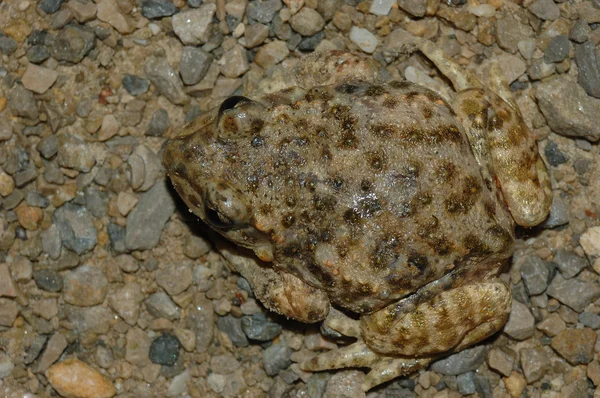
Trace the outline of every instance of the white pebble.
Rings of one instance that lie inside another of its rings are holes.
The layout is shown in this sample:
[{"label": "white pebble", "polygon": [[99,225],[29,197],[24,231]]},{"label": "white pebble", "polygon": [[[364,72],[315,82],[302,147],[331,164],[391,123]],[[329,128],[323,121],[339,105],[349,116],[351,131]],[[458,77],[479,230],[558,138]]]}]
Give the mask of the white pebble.
[{"label": "white pebble", "polygon": [[373,53],[379,43],[379,39],[369,31],[366,29],[360,28],[353,26],[350,31],[350,40],[355,44],[361,48],[361,50],[367,53]]},{"label": "white pebble", "polygon": [[153,35],[157,35],[161,30],[160,26],[154,23],[151,23],[147,25],[151,31]]},{"label": "white pebble", "polygon": [[393,5],[396,1],[397,0],[375,0],[371,3],[370,12],[371,14],[380,15],[384,16],[388,14]]},{"label": "white pebble", "polygon": [[496,12],[496,10],[492,5],[486,4],[481,4],[479,5],[472,5],[467,7],[467,11],[472,14],[479,17],[485,17],[489,18],[494,16]]}]

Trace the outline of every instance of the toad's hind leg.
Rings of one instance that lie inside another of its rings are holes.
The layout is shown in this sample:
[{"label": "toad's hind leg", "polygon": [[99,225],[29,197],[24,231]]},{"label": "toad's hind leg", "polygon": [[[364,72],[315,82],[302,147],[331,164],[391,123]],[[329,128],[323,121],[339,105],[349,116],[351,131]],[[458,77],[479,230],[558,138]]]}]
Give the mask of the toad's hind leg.
[{"label": "toad's hind leg", "polygon": [[[318,355],[300,365],[302,369],[312,371],[352,367],[366,367],[371,369],[364,381],[362,388],[366,391],[377,385],[403,375],[409,374],[428,365],[432,360],[449,353],[459,351],[484,339],[499,330],[507,320],[511,303],[511,295],[506,285],[499,281],[458,287],[443,292],[415,306],[404,302],[391,305],[373,314],[361,317],[361,336],[356,343]],[[345,318],[343,313],[336,311],[324,323],[342,333],[346,331],[355,332],[355,320]],[[428,293],[415,293],[420,296]]]},{"label": "toad's hind leg", "polygon": [[391,305],[375,313],[361,318],[361,327],[363,338],[371,349],[384,355],[398,355],[410,357],[421,356],[431,356],[459,350],[476,343],[489,336],[501,328],[508,318],[511,304],[511,295],[507,286],[498,280],[461,286],[445,291],[419,304],[413,310],[405,311],[402,302]]},{"label": "toad's hind leg", "polygon": [[429,41],[424,41],[420,47],[423,54],[432,61],[443,74],[450,79],[454,87],[458,92],[453,108],[464,127],[485,180],[496,179],[512,217],[518,225],[529,227],[536,225],[543,221],[548,215],[552,199],[550,179],[545,166],[539,155],[536,140],[524,121],[498,65],[493,62],[490,71],[490,90],[484,89],[482,83],[468,71],[446,57],[444,53]]}]

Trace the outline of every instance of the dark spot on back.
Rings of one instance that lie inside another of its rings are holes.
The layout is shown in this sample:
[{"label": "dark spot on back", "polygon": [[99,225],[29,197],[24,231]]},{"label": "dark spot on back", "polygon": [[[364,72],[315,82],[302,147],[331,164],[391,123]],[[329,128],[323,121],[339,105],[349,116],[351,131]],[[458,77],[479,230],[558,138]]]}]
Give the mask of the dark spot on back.
[{"label": "dark spot on back", "polygon": [[334,177],[331,182],[331,186],[336,190],[337,190],[341,189],[344,185],[344,181],[343,178],[339,177]]},{"label": "dark spot on back", "polygon": [[356,224],[360,221],[361,217],[359,212],[358,209],[352,208],[348,208],[344,213],[344,221],[350,224]]},{"label": "dark spot on back", "polygon": [[337,201],[334,196],[330,195],[322,196],[316,194],[313,198],[313,204],[314,208],[318,211],[332,211],[335,207]]},{"label": "dark spot on back", "polygon": [[383,240],[378,244],[373,253],[370,257],[372,267],[377,269],[381,269],[387,267],[395,261],[397,257],[397,250],[399,246],[399,243],[396,238],[393,237],[388,239]]},{"label": "dark spot on back", "polygon": [[371,152],[367,153],[367,161],[371,168],[376,171],[382,171],[386,166],[387,161],[386,158],[385,153],[382,151],[378,151],[374,152]]},{"label": "dark spot on back", "polygon": [[426,272],[429,264],[427,257],[423,255],[416,253],[412,253],[408,258],[407,262],[409,266],[411,266],[416,267],[420,274]]},{"label": "dark spot on back", "polygon": [[392,109],[396,107],[398,103],[398,101],[392,97],[391,96],[386,98],[385,98],[382,104],[383,104],[383,106],[389,109]]},{"label": "dark spot on back", "polygon": [[452,163],[448,162],[444,162],[437,167],[436,172],[437,175],[442,182],[447,182],[452,179],[455,174],[456,170],[456,166]]},{"label": "dark spot on back", "polygon": [[338,148],[350,150],[351,149],[356,149],[358,146],[358,138],[355,134],[350,131],[344,131],[340,140],[338,144]]},{"label": "dark spot on back", "polygon": [[469,252],[469,257],[474,257],[472,256],[478,257],[485,256],[491,254],[491,250],[487,244],[473,234],[468,234],[463,238],[462,242],[464,246]]},{"label": "dark spot on back", "polygon": [[433,248],[437,254],[442,256],[446,255],[450,253],[452,248],[452,245],[446,238],[442,237],[441,238],[437,238],[432,240],[431,244]]},{"label": "dark spot on back", "polygon": [[293,214],[289,213],[282,217],[281,223],[285,228],[289,228],[290,227],[294,224],[295,220]]},{"label": "dark spot on back", "polygon": [[380,138],[391,138],[394,134],[396,130],[396,126],[389,124],[374,124],[376,125],[371,125],[370,130],[374,135]]},{"label": "dark spot on back", "polygon": [[416,91],[410,91],[405,95],[407,103],[411,103],[420,93]]},{"label": "dark spot on back", "polygon": [[386,91],[382,86],[378,85],[370,85],[365,91],[365,95],[368,96],[374,97],[375,96],[379,96],[383,95]]},{"label": "dark spot on back", "polygon": [[501,252],[510,250],[514,243],[513,235],[510,232],[498,225],[496,225],[489,228],[486,232],[492,236],[500,243],[500,247],[495,250]]},{"label": "dark spot on back", "polygon": [[315,100],[320,100],[325,102],[331,100],[333,97],[329,91],[327,86],[321,86],[312,88],[306,93],[305,98],[306,102],[311,102]]},{"label": "dark spot on back", "polygon": [[367,192],[371,191],[372,187],[372,182],[368,180],[364,179],[363,179],[360,186],[362,191]]},{"label": "dark spot on back", "polygon": [[360,86],[357,86],[359,85],[348,83],[344,83],[335,87],[335,91],[346,94],[353,94],[360,90]]},{"label": "dark spot on back", "polygon": [[404,81],[400,81],[396,80],[389,83],[388,82],[389,86],[395,89],[405,89],[411,86],[411,83],[405,80]]},{"label": "dark spot on back", "polygon": [[433,108],[427,105],[424,105],[421,109],[423,117],[426,119],[430,119],[434,114],[434,112]]}]

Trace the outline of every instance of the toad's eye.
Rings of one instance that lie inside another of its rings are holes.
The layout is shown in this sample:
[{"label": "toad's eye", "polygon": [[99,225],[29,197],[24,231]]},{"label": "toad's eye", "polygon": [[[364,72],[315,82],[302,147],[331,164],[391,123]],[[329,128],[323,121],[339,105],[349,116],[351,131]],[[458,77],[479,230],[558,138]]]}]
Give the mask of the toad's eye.
[{"label": "toad's eye", "polygon": [[218,136],[222,139],[226,140],[231,139],[237,139],[255,136],[261,131],[264,123],[262,117],[264,106],[257,102],[242,96],[234,96],[225,100],[220,106],[217,119],[217,124]]},{"label": "toad's eye", "polygon": [[217,229],[235,229],[244,227],[248,224],[249,212],[240,192],[222,182],[209,182],[206,187],[206,195],[204,199],[204,205],[205,221]]},{"label": "toad's eye", "polygon": [[206,221],[213,226],[220,229],[229,229],[235,226],[234,222],[216,209],[212,209],[207,205],[205,209]]}]

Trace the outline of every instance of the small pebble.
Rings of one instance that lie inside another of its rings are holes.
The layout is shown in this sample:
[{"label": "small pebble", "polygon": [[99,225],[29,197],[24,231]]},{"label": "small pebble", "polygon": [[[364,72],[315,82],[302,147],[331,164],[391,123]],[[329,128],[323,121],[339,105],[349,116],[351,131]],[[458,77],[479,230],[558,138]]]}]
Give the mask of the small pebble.
[{"label": "small pebble", "polygon": [[149,352],[149,358],[154,363],[167,366],[173,366],[177,361],[179,354],[180,343],[178,338],[171,334],[164,334],[152,341]]}]

